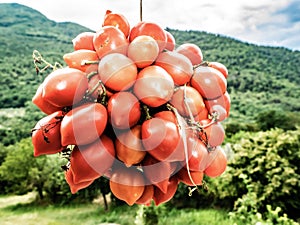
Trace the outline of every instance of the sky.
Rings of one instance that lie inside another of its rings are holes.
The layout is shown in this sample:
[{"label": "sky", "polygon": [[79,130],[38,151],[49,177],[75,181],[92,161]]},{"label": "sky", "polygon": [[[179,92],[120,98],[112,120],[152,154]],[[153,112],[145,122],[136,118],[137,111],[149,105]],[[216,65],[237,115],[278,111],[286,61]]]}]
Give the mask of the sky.
[{"label": "sky", "polygon": [[[209,0],[205,1],[201,0],[183,0],[179,1],[171,0],[143,0],[143,20],[157,23],[163,27],[175,29],[204,31],[234,38],[243,41],[260,45],[277,46],[286,47],[293,50],[300,50],[300,0]],[[84,0],[86,1],[74,0],[0,0],[0,3],[13,2],[19,3],[35,9],[39,11],[50,19],[59,22],[74,22],[87,27],[95,31],[100,28],[106,11],[108,9],[116,13],[122,13],[129,21],[132,27],[140,20],[140,0]]]}]

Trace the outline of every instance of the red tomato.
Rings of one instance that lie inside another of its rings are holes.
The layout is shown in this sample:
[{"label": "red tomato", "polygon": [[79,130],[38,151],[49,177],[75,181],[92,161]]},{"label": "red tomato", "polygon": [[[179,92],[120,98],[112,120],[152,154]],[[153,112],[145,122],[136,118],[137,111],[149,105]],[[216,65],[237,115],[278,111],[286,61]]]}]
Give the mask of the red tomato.
[{"label": "red tomato", "polygon": [[156,59],[155,64],[161,67],[167,71],[171,76],[173,79],[175,84],[178,85],[182,85],[186,83],[191,79],[193,72],[193,66],[190,61],[187,57],[181,54],[176,52],[167,51],[159,54],[158,58]]},{"label": "red tomato", "polygon": [[148,206],[152,205],[151,204],[151,203],[154,193],[154,187],[151,183],[151,185],[146,185],[143,193],[141,197],[134,203],[139,204],[140,204]]},{"label": "red tomato", "polygon": [[207,108],[205,107],[199,114],[194,117],[194,119],[196,122],[199,121],[206,119],[208,119],[208,115],[209,115]]},{"label": "red tomato", "polygon": [[[221,123],[217,122],[218,123],[214,123],[209,126],[205,128],[203,133],[201,132],[200,134],[202,139],[209,144],[209,147],[215,147],[220,145],[223,143],[225,136],[225,132],[223,127]],[[205,125],[209,124],[211,120],[208,119],[206,120],[199,121],[201,125]]]},{"label": "red tomato", "polygon": [[143,68],[148,66],[152,64],[156,59],[159,53],[159,47],[156,41],[152,37],[144,35],[142,35],[137,37],[129,44],[128,49],[128,57],[134,61],[138,68]]},{"label": "red tomato", "polygon": [[222,107],[226,110],[226,117],[228,117],[229,116],[231,100],[230,101],[230,96],[227,91],[225,93],[218,98],[211,100],[205,100],[204,102],[206,106],[210,113],[213,111],[213,106],[218,105]]},{"label": "red tomato", "polygon": [[85,73],[77,69],[71,68],[65,67],[67,68],[58,69],[54,71],[46,77],[43,83],[43,93],[42,98],[46,101],[57,107],[63,107],[70,106],[77,103],[82,100],[85,94],[88,87],[88,80]]},{"label": "red tomato", "polygon": [[188,86],[181,86],[176,89],[170,101],[170,105],[171,103],[178,111],[182,116],[186,117],[190,116],[189,111],[186,105],[188,105],[193,116],[197,115],[205,109],[205,105],[202,97],[196,89],[192,87]]},{"label": "red tomato", "polygon": [[169,162],[161,161],[158,160],[149,155],[148,154],[142,162],[142,168],[144,172],[144,174],[147,179],[147,185],[152,184],[159,188],[164,194],[167,190],[169,177],[171,176],[171,165]]},{"label": "red tomato", "polygon": [[165,31],[167,38],[167,43],[165,49],[171,51],[173,51],[175,49],[176,41],[174,37],[169,31]]},{"label": "red tomato", "polygon": [[62,144],[63,146],[72,145],[84,145],[89,144],[95,141],[103,132],[106,126],[107,122],[107,113],[106,109],[102,104],[96,103],[87,103],[77,107],[68,112],[64,117],[61,124],[61,128]]},{"label": "red tomato", "polygon": [[137,80],[134,85],[134,93],[138,98],[142,102],[151,107],[157,107],[162,105],[168,102],[171,98],[173,94],[174,90],[174,83],[172,77],[162,68],[158,66],[153,65],[145,68],[141,70],[138,74]]},{"label": "red tomato", "polygon": [[115,196],[121,200],[125,201],[130,206],[134,204],[143,194],[145,187],[145,181],[143,176],[141,172],[134,167],[130,167],[130,168],[119,166],[121,167],[115,168],[114,167],[110,181],[110,187],[111,191]]},{"label": "red tomato", "polygon": [[156,40],[158,44],[160,52],[164,50],[166,46],[167,40],[167,36],[164,29],[159,26],[158,24],[150,22],[148,22],[142,21],[138,23],[131,29],[129,37],[129,41],[131,42],[138,36],[145,35],[150,36]]},{"label": "red tomato", "polygon": [[104,135],[103,135],[94,142],[88,145],[80,146],[76,146],[73,150],[70,159],[70,169],[73,173],[73,181],[75,184],[84,182],[96,179],[105,174],[108,169],[110,169],[115,159],[115,150],[113,142],[111,139]]},{"label": "red tomato", "polygon": [[125,55],[127,54],[128,42],[127,38],[125,36],[122,31],[117,28],[113,26],[105,26],[96,32],[93,41],[94,46],[99,58],[101,59],[106,55],[112,53],[119,53]]},{"label": "red tomato", "polygon": [[184,55],[188,58],[189,58],[192,64],[195,65],[201,64],[201,63],[203,60],[203,55],[201,49],[196,45],[192,43],[185,43],[181,45],[176,49],[176,52],[180,53]]},{"label": "red tomato", "polygon": [[209,61],[208,66],[216,69],[220,71],[224,76],[226,79],[228,76],[228,71],[225,65],[219,62],[210,62]]},{"label": "red tomato", "polygon": [[93,41],[95,34],[94,32],[83,32],[79,34],[72,40],[74,50],[85,49],[94,51],[95,50],[94,46]]},{"label": "red tomato", "polygon": [[178,156],[182,160],[183,153],[179,155],[174,151],[176,151],[178,146],[179,146],[181,137],[176,124],[172,122],[158,118],[153,118],[143,122],[142,127],[142,141],[145,148],[149,153],[151,155],[157,159],[161,161],[167,161],[169,162],[174,161],[178,161]]},{"label": "red tomato", "polygon": [[222,148],[221,147],[217,147],[214,151],[210,153],[213,157],[213,159],[212,160],[208,166],[204,171],[205,175],[209,176],[210,177],[217,177],[221,175],[221,174],[225,172],[227,165],[227,158]]},{"label": "red tomato", "polygon": [[112,90],[117,91],[123,91],[129,89],[134,83],[137,77],[137,68],[133,61],[126,56],[122,54],[118,53],[111,53],[102,58],[101,62],[100,60],[98,71],[100,75],[100,77],[105,86]]},{"label": "red tomato", "polygon": [[118,158],[119,159],[128,167],[132,166],[132,165],[140,163],[144,158],[146,154],[146,152],[144,149],[141,138],[141,125],[137,125],[131,129],[118,134],[115,142],[116,150],[116,154]]},{"label": "red tomato", "polygon": [[89,73],[93,71],[97,71],[98,69],[98,64],[85,64],[85,61],[97,61],[99,60],[98,56],[96,52],[91,50],[81,49],[82,50],[77,50],[70,53],[68,53],[64,54],[63,58],[66,63],[69,66],[67,67],[73,68]]},{"label": "red tomato", "polygon": [[93,183],[95,181],[93,180],[87,181],[75,184],[73,180],[74,178],[73,173],[69,168],[66,172],[65,170],[65,179],[69,186],[72,194],[74,194],[78,192],[78,191],[87,187]]},{"label": "red tomato", "polygon": [[130,92],[120,92],[113,94],[109,99],[107,105],[107,109],[110,123],[112,124],[114,128],[121,129],[126,129],[136,125],[139,120],[141,115],[140,104],[137,98]]},{"label": "red tomato", "polygon": [[[177,174],[177,176],[179,180],[180,181],[188,186],[202,185],[204,173],[201,171],[190,171],[190,176],[189,176],[188,172],[186,168],[181,168]],[[190,179],[192,178],[192,180]],[[190,177],[191,176],[191,178]]]},{"label": "red tomato", "polygon": [[126,37],[128,37],[130,30],[130,25],[126,17],[121,14],[117,13],[112,13],[112,11],[108,10],[107,9],[104,19],[102,27],[103,26],[113,26],[121,30],[125,36]]},{"label": "red tomato", "polygon": [[184,163],[183,161],[185,168],[189,168],[190,171],[203,171],[206,167],[206,161],[208,154],[207,148],[206,147],[203,143],[202,141],[195,137],[189,137],[188,142],[189,152],[191,152],[191,153],[188,157],[188,167],[185,160]]},{"label": "red tomato", "polygon": [[32,102],[43,112],[49,115],[50,114],[55,113],[53,112],[59,111],[63,108],[55,106],[54,105],[48,102],[42,97],[43,91],[43,84],[41,84],[38,88],[33,98],[32,97]]},{"label": "red tomato", "polygon": [[37,123],[33,129],[32,130],[32,142],[34,149],[34,156],[36,157],[41,155],[50,154],[54,154],[63,150],[63,146],[61,144],[61,138],[60,129],[61,123],[63,116],[63,112],[61,111],[57,111],[43,118],[39,121]]},{"label": "red tomato", "polygon": [[191,86],[195,88],[201,95],[204,98],[211,100],[211,99],[215,99],[223,95],[226,91],[227,86],[227,82],[221,72],[213,68],[204,66],[199,66],[201,67],[197,67],[191,80]]},{"label": "red tomato", "polygon": [[167,202],[171,199],[172,199],[175,194],[179,183],[177,178],[173,176],[173,178],[172,176],[168,182],[167,192],[165,193],[163,193],[160,189],[156,188],[155,187],[153,198],[154,201],[156,206],[157,206],[163,203]]}]

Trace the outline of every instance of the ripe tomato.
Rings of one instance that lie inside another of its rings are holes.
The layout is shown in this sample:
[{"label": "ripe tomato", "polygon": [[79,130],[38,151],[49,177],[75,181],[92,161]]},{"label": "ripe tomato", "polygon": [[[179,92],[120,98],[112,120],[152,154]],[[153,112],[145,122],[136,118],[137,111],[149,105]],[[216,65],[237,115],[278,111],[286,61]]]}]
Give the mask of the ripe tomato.
[{"label": "ripe tomato", "polygon": [[142,22],[139,22],[131,29],[129,37],[129,41],[131,42],[138,36],[145,35],[150,36],[156,40],[158,44],[160,52],[164,50],[166,46],[167,40],[167,36],[164,29],[159,26],[158,24],[150,22],[140,21]]},{"label": "ripe tomato", "polygon": [[151,107],[157,107],[162,105],[168,102],[171,98],[173,94],[174,90],[174,83],[172,77],[162,68],[156,65],[152,65],[145,68],[141,70],[138,74],[137,79],[134,85],[134,93],[138,98],[142,102]]},{"label": "ripe tomato", "polygon": [[190,172],[191,171],[203,171],[206,167],[206,161],[208,154],[207,148],[206,147],[203,143],[202,141],[195,137],[189,137],[188,142],[189,152],[192,154],[189,154],[188,158],[188,167],[187,165],[185,160],[183,163],[186,169],[187,168],[189,167]]},{"label": "ripe tomato", "polygon": [[55,70],[50,74],[46,77],[43,83],[43,93],[42,98],[46,101],[57,107],[63,107],[70,106],[77,103],[82,100],[82,99],[85,94],[88,87],[88,80],[85,73],[77,69],[65,67],[65,68]]},{"label": "ripe tomato", "polygon": [[101,59],[106,55],[112,53],[119,53],[125,55],[127,54],[128,42],[127,38],[125,36],[122,31],[117,28],[113,26],[105,26],[101,28],[101,29],[97,31],[94,37],[93,42],[95,49],[98,55],[99,59]]},{"label": "ripe tomato", "polygon": [[209,115],[207,108],[205,107],[198,115],[194,116],[194,119],[196,122],[199,121],[206,119],[208,119],[208,115]]},{"label": "ripe tomato", "polygon": [[114,168],[111,176],[110,183],[109,182],[111,191],[115,196],[121,200],[125,201],[130,206],[134,204],[143,194],[145,187],[145,181],[143,176],[141,172],[134,167],[130,167],[130,168],[119,166],[121,167],[115,168]]},{"label": "ripe tomato", "polygon": [[174,93],[170,101],[170,105],[171,103],[178,111],[182,116],[186,117],[190,116],[189,111],[185,104],[187,104],[193,116],[197,115],[204,110],[205,106],[202,96],[199,93],[195,88],[188,86],[179,86]]},{"label": "ripe tomato", "polygon": [[220,71],[224,76],[226,79],[228,76],[228,71],[225,65],[219,62],[210,62],[209,61],[208,66],[216,69]]},{"label": "ripe tomato", "polygon": [[[202,139],[206,141],[209,145],[211,147],[215,147],[220,145],[223,143],[225,136],[225,132],[223,127],[221,123],[217,122],[216,122],[205,128],[203,133],[200,133]],[[210,122],[209,118],[208,120],[204,120],[200,121],[200,124],[205,125],[209,124]]]},{"label": "ripe tomato", "polygon": [[176,41],[174,37],[169,31],[165,31],[167,38],[167,43],[165,49],[171,51],[173,51],[175,49]]},{"label": "ripe tomato", "polygon": [[196,69],[193,76],[191,80],[191,86],[195,88],[201,95],[203,97],[210,100],[215,99],[223,95],[226,91],[227,86],[227,82],[221,72],[213,68],[204,66],[201,66],[197,68]]},{"label": "ripe tomato", "polygon": [[50,154],[54,154],[63,150],[63,146],[61,144],[61,138],[60,129],[61,123],[63,116],[63,112],[61,111],[57,111],[43,118],[39,121],[37,123],[33,129],[32,130],[32,142],[34,149],[34,156],[36,157],[41,155]]},{"label": "ripe tomato", "polygon": [[104,15],[104,20],[102,26],[113,26],[121,30],[125,36],[127,38],[129,34],[130,30],[130,25],[126,17],[119,13],[112,13],[112,11],[111,10],[107,10],[105,16]]},{"label": "ripe tomato", "polygon": [[78,50],[68,53],[64,54],[63,58],[66,63],[68,66],[68,67],[77,69],[87,73],[89,73],[93,71],[97,71],[98,69],[98,64],[89,64],[91,65],[85,64],[85,61],[97,61],[99,60],[98,56],[96,52],[91,50],[81,49],[82,50]]},{"label": "ripe tomato", "polygon": [[105,174],[108,169],[110,169],[115,159],[115,150],[113,142],[111,139],[104,135],[103,135],[94,142],[88,145],[80,146],[75,146],[71,154],[70,161],[70,169],[73,173],[73,181],[75,184],[84,182],[96,179]]},{"label": "ripe tomato", "polygon": [[[208,165],[204,171],[205,175],[209,176],[210,177],[217,177],[221,175],[221,174],[225,172],[227,165],[227,158],[223,150],[219,145],[214,151],[210,153],[213,157],[211,162]],[[214,152],[215,151],[217,152]]]},{"label": "ripe tomato", "polygon": [[132,165],[140,163],[144,158],[146,154],[146,152],[144,149],[141,138],[141,126],[139,125],[134,126],[134,127],[119,134],[118,134],[115,142],[116,150],[116,154],[118,158],[119,159],[128,167],[132,166]]},{"label": "ripe tomato", "polygon": [[126,129],[132,127],[137,124],[139,120],[141,115],[140,104],[137,98],[130,92],[117,92],[110,97],[107,104],[107,109],[109,117],[109,120],[113,127],[119,129]]},{"label": "ripe tomato", "polygon": [[151,36],[141,35],[142,36],[138,36],[129,44],[128,49],[128,57],[134,61],[138,68],[143,68],[152,64],[156,59],[159,53],[159,47],[155,39],[154,40]]},{"label": "ripe tomato", "polygon": [[62,121],[60,130],[61,132],[62,139],[61,141],[63,146],[72,145],[84,145],[89,144],[95,141],[103,132],[106,126],[107,122],[107,113],[106,109],[102,104],[96,103],[86,103],[71,110],[65,115]]},{"label": "ripe tomato", "polygon": [[95,34],[94,32],[83,32],[79,34],[72,40],[72,41],[74,49],[75,50],[85,49],[94,51],[95,50],[94,46],[93,41]]},{"label": "ripe tomato", "polygon": [[154,201],[156,206],[157,206],[163,203],[167,202],[171,199],[172,199],[176,192],[178,185],[178,180],[174,175],[173,178],[172,176],[168,182],[167,192],[165,193],[160,190],[161,189],[155,188],[154,191],[153,199]]},{"label": "ripe tomato", "polygon": [[65,179],[69,186],[72,194],[74,194],[78,192],[78,191],[87,187],[93,183],[95,181],[93,180],[87,181],[79,183],[77,183],[75,184],[73,180],[74,178],[73,173],[69,168],[66,172],[65,170],[64,176],[65,174]]},{"label": "ripe tomato", "polygon": [[225,93],[218,98],[211,100],[204,100],[204,102],[206,106],[210,113],[215,109],[213,107],[216,105],[218,105],[222,107],[226,110],[226,117],[230,116],[229,115],[231,102],[230,97],[230,96],[227,91]]},{"label": "ripe tomato", "polygon": [[55,106],[54,105],[48,102],[42,97],[43,91],[43,84],[41,84],[38,88],[35,94],[32,99],[32,102],[43,112],[49,115],[50,114],[55,113],[53,112],[59,111],[63,108]]},{"label": "ripe tomato", "polygon": [[186,83],[191,79],[193,72],[193,66],[189,59],[185,56],[181,54],[176,52],[167,51],[159,54],[158,58],[156,59],[155,64],[161,67],[167,71],[171,76],[173,79],[175,84],[178,85],[182,85]]},{"label": "ripe tomato", "polygon": [[117,91],[124,91],[130,88],[134,83],[137,77],[137,68],[133,61],[126,56],[122,54],[118,53],[111,53],[102,58],[101,62],[100,60],[98,71],[101,79],[105,86],[112,90]]},{"label": "ripe tomato", "polygon": [[143,122],[142,127],[142,141],[145,148],[149,153],[151,155],[157,159],[161,161],[167,161],[169,162],[178,160],[178,156],[181,160],[183,155],[183,154],[177,155],[179,154],[174,153],[179,145],[181,137],[176,124],[172,122],[158,118],[153,118]]},{"label": "ripe tomato", "polygon": [[139,204],[140,204],[148,206],[152,205],[151,204],[151,203],[154,193],[154,187],[151,183],[150,185],[146,185],[143,193],[141,197],[134,203]]},{"label": "ripe tomato", "polygon": [[200,64],[203,60],[203,55],[201,49],[196,45],[192,43],[185,43],[181,45],[176,49],[176,52],[180,53],[184,55],[188,58],[189,58],[192,64],[192,65],[196,65]]},{"label": "ripe tomato", "polygon": [[147,154],[145,158],[142,162],[142,168],[144,172],[144,174],[147,179],[147,185],[152,184],[159,188],[164,194],[167,190],[169,177],[171,176],[171,164],[168,162],[164,161],[160,161]]},{"label": "ripe tomato", "polygon": [[[177,176],[178,180],[183,183],[187,185],[188,186],[202,185],[203,179],[204,174],[203,171],[190,171],[190,176],[189,175],[187,169],[183,167],[183,168],[180,169],[176,176]],[[190,179],[192,178],[192,180]],[[191,178],[190,177],[191,176]]]}]

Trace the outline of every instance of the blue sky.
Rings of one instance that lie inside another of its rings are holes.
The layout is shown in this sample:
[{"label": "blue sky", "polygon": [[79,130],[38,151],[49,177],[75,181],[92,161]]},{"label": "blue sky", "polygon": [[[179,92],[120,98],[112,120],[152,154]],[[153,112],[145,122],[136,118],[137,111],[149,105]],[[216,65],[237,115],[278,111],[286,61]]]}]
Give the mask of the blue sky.
[{"label": "blue sky", "polygon": [[[300,50],[300,0],[211,0],[207,1],[187,0],[182,1],[166,0],[143,0],[143,20],[155,22],[164,27],[185,30],[194,30],[205,31],[235,38],[244,41],[261,45],[281,46],[296,50]],[[45,15],[50,19],[60,22],[67,21],[75,22],[90,28],[96,30],[100,27],[106,10],[109,9],[115,12],[121,13],[126,16],[132,26],[139,21],[139,0],[88,0],[84,1],[66,0],[9,0],[5,1],[0,0],[0,3],[9,2],[15,2],[29,6],[39,11]]]}]

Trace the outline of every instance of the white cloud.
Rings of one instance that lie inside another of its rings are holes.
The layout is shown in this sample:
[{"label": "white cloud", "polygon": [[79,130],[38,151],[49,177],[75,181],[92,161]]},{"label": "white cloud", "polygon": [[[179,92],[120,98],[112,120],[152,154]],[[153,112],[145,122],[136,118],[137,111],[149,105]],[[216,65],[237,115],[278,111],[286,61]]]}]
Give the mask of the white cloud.
[{"label": "white cloud", "polygon": [[[221,34],[254,43],[272,45],[283,45],[287,47],[300,49],[300,44],[295,41],[300,34],[299,25],[289,23],[287,13],[277,13],[293,2],[296,4],[300,4],[298,0],[231,0],[211,0],[206,2],[193,0],[176,1],[172,0],[143,0],[143,19],[158,23],[162,26],[176,29],[189,30],[198,30]],[[49,18],[58,21],[72,21],[96,30],[100,27],[106,10],[108,9],[125,15],[133,27],[139,20],[139,0],[90,0],[86,1],[56,0],[16,0],[11,2],[16,2],[27,5],[36,9],[44,14]]]}]

